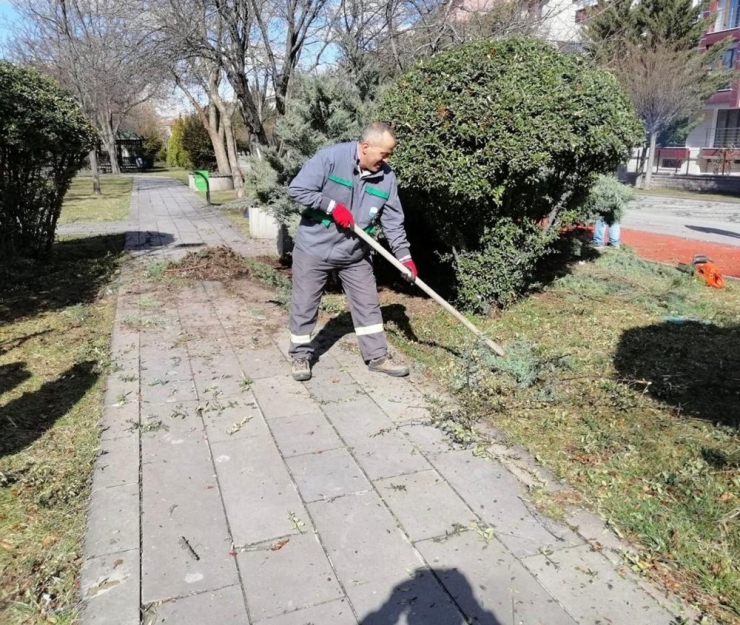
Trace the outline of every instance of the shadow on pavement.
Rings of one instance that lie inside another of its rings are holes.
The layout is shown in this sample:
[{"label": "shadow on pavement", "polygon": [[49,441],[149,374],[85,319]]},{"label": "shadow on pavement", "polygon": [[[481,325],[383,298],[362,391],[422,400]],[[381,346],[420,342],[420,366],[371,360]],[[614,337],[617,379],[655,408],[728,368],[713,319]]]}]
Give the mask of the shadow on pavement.
[{"label": "shadow on pavement", "polygon": [[645,392],[673,408],[676,413],[735,428],[740,428],[740,326],[721,327],[694,321],[675,323],[666,322],[626,330],[621,336],[614,359],[615,367],[621,377],[633,384],[645,384]]},{"label": "shadow on pavement", "polygon": [[59,419],[69,412],[96,382],[100,374],[95,361],[87,361],[73,365],[55,380],[45,383],[36,391],[28,392],[0,407],[0,424],[2,424],[2,435],[0,435],[0,458],[20,452],[42,436]]},{"label": "shadow on pavement", "polygon": [[[434,568],[430,570],[418,568],[414,577],[397,585],[391,592],[385,604],[378,609],[360,620],[360,625],[395,625],[403,623],[407,625],[465,625],[469,623],[475,623],[479,625],[502,625],[495,615],[480,605],[467,578],[456,568]],[[440,582],[450,594],[459,608],[463,611],[464,616],[450,600],[444,589],[439,586]]]},{"label": "shadow on pavement", "polygon": [[128,230],[125,235],[125,247],[126,251],[145,251],[152,250],[171,245],[175,240],[174,236],[169,233],[164,233],[156,231],[132,231]]},{"label": "shadow on pavement", "polygon": [[735,232],[711,227],[688,225],[684,225],[687,229],[699,232],[711,234],[715,234],[728,237],[740,239],[740,233]]},{"label": "shadow on pavement", "polygon": [[[331,349],[333,345],[346,335],[355,332],[350,313],[343,312],[328,321],[315,337],[315,357],[319,358]],[[422,341],[418,339],[412,328],[406,311],[406,307],[401,304],[389,304],[381,307],[384,323],[392,322],[405,339],[418,344],[443,349],[456,356],[461,356],[456,351],[432,341]]]},{"label": "shadow on pavement", "polygon": [[118,266],[118,262],[124,247],[124,234],[110,234],[76,238],[55,242],[50,259],[44,262],[25,259],[14,260],[0,268],[0,283],[3,287],[0,291],[0,325],[12,322],[17,319],[28,317],[77,305],[90,303],[96,300],[100,291],[111,279]]}]

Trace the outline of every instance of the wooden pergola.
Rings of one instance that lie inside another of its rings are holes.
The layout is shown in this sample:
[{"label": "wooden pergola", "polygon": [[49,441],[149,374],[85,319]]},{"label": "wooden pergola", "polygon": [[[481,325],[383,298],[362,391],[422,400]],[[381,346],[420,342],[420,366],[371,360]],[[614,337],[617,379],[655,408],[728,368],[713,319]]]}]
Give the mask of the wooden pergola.
[{"label": "wooden pergola", "polygon": [[[143,157],[144,153],[143,148],[144,138],[128,130],[118,130],[115,146],[115,157],[122,172],[128,172],[139,171],[144,165]],[[98,159],[98,163],[100,171],[106,173],[111,171],[110,156],[100,142],[97,149]],[[142,167],[137,164],[137,158],[141,159]]]}]

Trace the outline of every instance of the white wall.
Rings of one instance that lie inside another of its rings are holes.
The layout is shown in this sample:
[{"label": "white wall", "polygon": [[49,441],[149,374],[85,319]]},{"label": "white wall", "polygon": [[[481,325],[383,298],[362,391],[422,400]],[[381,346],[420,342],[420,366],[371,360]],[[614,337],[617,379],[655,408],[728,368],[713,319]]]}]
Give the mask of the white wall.
[{"label": "white wall", "polygon": [[545,38],[552,41],[563,42],[580,42],[580,25],[575,23],[576,10],[582,5],[572,0],[550,0],[542,4],[542,33]]},{"label": "white wall", "polygon": [[713,144],[713,133],[709,130],[716,126],[717,109],[726,107],[708,107],[700,113],[701,121],[689,134],[684,145],[692,148],[711,147]]}]

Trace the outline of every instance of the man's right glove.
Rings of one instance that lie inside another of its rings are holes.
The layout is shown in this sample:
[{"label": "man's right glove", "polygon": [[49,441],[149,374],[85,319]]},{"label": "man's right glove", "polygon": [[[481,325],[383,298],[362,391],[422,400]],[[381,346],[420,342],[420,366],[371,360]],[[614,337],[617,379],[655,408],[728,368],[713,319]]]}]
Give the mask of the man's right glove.
[{"label": "man's right glove", "polygon": [[338,225],[344,228],[351,228],[355,222],[352,214],[348,208],[341,204],[337,203],[331,211],[330,215]]}]

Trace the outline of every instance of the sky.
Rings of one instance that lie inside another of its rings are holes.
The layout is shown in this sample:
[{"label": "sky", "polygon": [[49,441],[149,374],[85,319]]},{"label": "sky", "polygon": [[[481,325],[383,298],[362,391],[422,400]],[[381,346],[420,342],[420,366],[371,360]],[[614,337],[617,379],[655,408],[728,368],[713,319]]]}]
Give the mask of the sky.
[{"label": "sky", "polygon": [[8,0],[0,0],[0,48],[4,47],[12,28],[13,23],[19,19],[17,13]]}]

